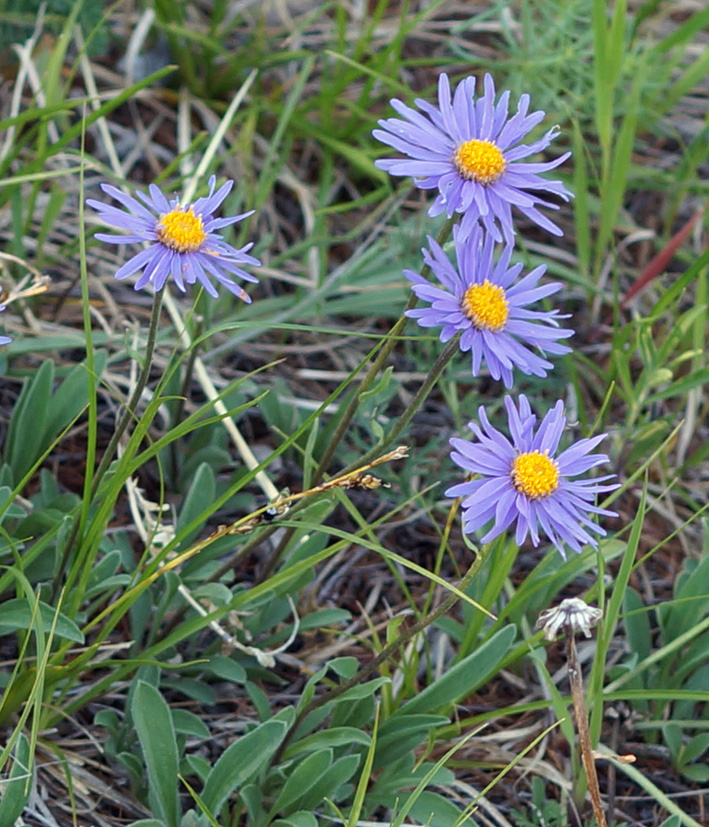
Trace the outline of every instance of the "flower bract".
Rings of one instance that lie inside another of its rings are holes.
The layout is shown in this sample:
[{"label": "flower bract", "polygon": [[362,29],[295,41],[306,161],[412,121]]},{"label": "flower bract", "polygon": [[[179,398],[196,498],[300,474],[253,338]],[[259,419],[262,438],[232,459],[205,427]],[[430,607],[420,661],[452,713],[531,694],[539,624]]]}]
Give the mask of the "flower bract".
[{"label": "flower bract", "polygon": [[402,159],[379,159],[374,165],[396,176],[412,176],[418,188],[438,190],[438,195],[429,210],[429,215],[462,213],[462,229],[467,233],[473,224],[479,222],[499,241],[501,231],[507,241],[511,241],[515,233],[512,216],[512,206],[533,222],[556,236],[562,235],[562,230],[540,211],[539,206],[558,210],[558,205],[541,196],[547,192],[567,201],[571,195],[559,180],[546,180],[542,174],[558,166],[569,157],[570,152],[548,162],[526,162],[521,160],[546,149],[559,130],[552,128],[541,138],[528,144],[521,143],[527,134],[543,120],[543,111],[528,113],[530,98],[527,94],[521,96],[516,113],[510,117],[508,112],[510,93],[505,91],[497,102],[493,78],[485,74],[482,95],[475,99],[475,77],[468,77],[459,83],[452,96],[448,75],[440,74],[438,86],[438,108],[421,98],[414,101],[420,112],[394,98],[390,103],[401,117],[379,120],[380,128],[373,131],[374,137],[409,157]]},{"label": "flower bract", "polygon": [[520,395],[518,407],[510,396],[505,397],[510,437],[506,436],[490,424],[483,407],[479,408],[480,425],[471,422],[469,426],[478,441],[470,442],[457,438],[451,439],[453,461],[466,471],[479,477],[453,486],[446,491],[446,496],[462,498],[464,532],[471,533],[492,521],[492,526],[480,541],[488,542],[503,532],[516,521],[515,541],[520,546],[528,535],[535,546],[539,545],[541,530],[565,557],[565,545],[579,553],[585,543],[597,547],[598,541],[594,534],[605,535],[605,531],[591,519],[590,514],[618,516],[613,512],[594,506],[596,494],[618,488],[617,483],[602,484],[615,477],[611,474],[595,478],[573,479],[608,461],[607,455],[590,453],[606,435],[581,439],[556,456],[566,421],[563,402],[559,400],[536,428],[537,420],[525,395]]},{"label": "flower bract", "polygon": [[418,298],[429,303],[430,307],[410,309],[406,314],[424,328],[441,327],[440,340],[445,343],[458,333],[462,333],[459,344],[463,352],[471,351],[473,376],[479,374],[483,358],[493,378],[502,379],[507,388],[512,387],[514,367],[527,375],[545,376],[552,364],[530,348],[557,355],[570,352],[570,348],[559,342],[573,335],[573,330],[558,327],[559,311],[530,310],[530,305],[557,292],[563,286],[557,282],[538,286],[547,268],[542,264],[519,280],[522,264],[509,265],[513,247],[508,244],[496,262],[494,255],[494,239],[476,225],[465,238],[460,226],[453,227],[457,267],[451,262],[442,248],[433,238],[429,237],[430,250],[423,249],[424,260],[443,287],[435,287],[419,274],[408,270],[404,272]]},{"label": "flower bract", "polygon": [[212,279],[246,302],[252,301],[241,286],[234,280],[235,276],[248,282],[257,282],[256,277],[243,269],[243,265],[259,266],[260,261],[247,253],[254,243],[236,249],[224,241],[218,231],[251,215],[253,211],[227,218],[215,218],[214,214],[232,189],[234,181],[228,181],[215,191],[216,178],[211,176],[208,195],[182,206],[177,198],[169,200],[155,184],[150,185],[148,194],[137,192],[137,199],[108,184],[100,185],[103,191],[122,205],[123,209],[91,199],[86,203],[99,212],[99,218],[108,225],[126,231],[128,235],[96,234],[97,239],[114,244],[147,242],[150,246],[135,255],[119,268],[115,278],[122,279],[142,271],[135,285],[137,291],[150,283],[159,292],[170,276],[183,293],[187,286],[199,282],[212,297],[218,295]]}]

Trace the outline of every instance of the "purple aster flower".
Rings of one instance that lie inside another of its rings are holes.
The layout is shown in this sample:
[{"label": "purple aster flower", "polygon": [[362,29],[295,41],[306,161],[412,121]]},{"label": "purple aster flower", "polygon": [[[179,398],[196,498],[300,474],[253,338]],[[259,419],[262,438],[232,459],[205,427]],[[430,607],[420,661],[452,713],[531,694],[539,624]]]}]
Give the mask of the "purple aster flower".
[{"label": "purple aster flower", "polygon": [[504,398],[511,440],[490,424],[483,407],[479,407],[480,428],[475,422],[468,425],[478,439],[475,443],[456,438],[451,439],[453,461],[466,471],[482,477],[452,486],[445,492],[448,497],[462,497],[464,531],[470,534],[493,519],[493,525],[481,540],[486,543],[503,532],[516,520],[515,542],[520,546],[529,533],[534,546],[539,545],[540,528],[565,558],[564,543],[578,553],[585,543],[597,547],[598,541],[590,532],[605,536],[605,531],[590,519],[590,514],[613,516],[617,514],[592,505],[597,494],[616,489],[618,484],[599,484],[616,476],[608,475],[592,479],[570,480],[609,460],[606,455],[589,453],[604,439],[606,434],[580,440],[555,457],[566,421],[563,402],[559,400],[545,416],[534,434],[537,421],[524,394],[519,396],[519,410],[510,396]]},{"label": "purple aster flower", "polygon": [[519,163],[523,159],[544,150],[558,133],[558,128],[551,129],[541,139],[529,144],[519,143],[545,117],[543,110],[528,114],[530,99],[527,93],[520,98],[516,114],[508,117],[509,91],[504,92],[496,104],[494,83],[490,74],[484,75],[484,95],[474,100],[476,78],[470,76],[459,83],[452,98],[448,75],[440,74],[438,86],[438,108],[419,98],[415,102],[423,115],[396,99],[391,100],[391,105],[402,118],[379,120],[382,129],[373,131],[374,137],[409,157],[405,159],[381,159],[375,162],[376,167],[398,176],[413,176],[417,188],[437,189],[439,194],[429,210],[429,215],[463,213],[462,225],[466,234],[474,223],[481,221],[489,232],[500,242],[499,222],[506,241],[510,242],[515,234],[510,207],[515,207],[537,225],[558,236],[563,234],[560,228],[541,213],[537,206],[558,209],[558,205],[540,197],[539,192],[549,192],[567,201],[571,194],[558,180],[549,181],[539,175],[565,162],[570,152],[548,162]]},{"label": "purple aster flower", "polygon": [[558,327],[559,311],[538,311],[527,309],[529,305],[555,293],[563,286],[557,282],[537,286],[547,267],[541,264],[519,281],[514,283],[522,268],[521,263],[509,267],[513,246],[507,245],[496,263],[493,258],[494,240],[476,224],[466,238],[458,225],[453,228],[457,268],[452,264],[439,244],[429,236],[430,251],[423,248],[424,261],[445,289],[436,288],[419,274],[408,270],[403,272],[413,284],[412,289],[419,299],[430,303],[430,307],[408,310],[405,315],[416,319],[421,328],[441,327],[440,340],[445,343],[458,333],[462,333],[459,344],[463,352],[472,351],[472,375],[478,375],[483,357],[493,378],[502,379],[506,387],[512,387],[514,367],[528,375],[545,376],[552,364],[529,348],[537,348],[552,354],[566,354],[572,350],[558,341],[573,336],[573,330]]},{"label": "purple aster flower", "polygon": [[138,200],[107,184],[102,184],[101,189],[125,207],[125,211],[92,199],[87,200],[87,204],[99,212],[99,218],[108,225],[128,231],[128,235],[95,234],[97,239],[114,244],[148,242],[150,246],[138,253],[118,269],[115,278],[123,279],[142,270],[142,274],[134,286],[138,291],[151,282],[156,292],[162,289],[170,275],[181,292],[198,281],[211,296],[217,297],[218,293],[212,282],[211,277],[232,293],[247,302],[252,301],[232,276],[251,282],[257,282],[256,277],[244,270],[241,265],[259,265],[260,261],[247,253],[253,243],[237,249],[226,243],[218,231],[251,215],[253,210],[230,218],[213,218],[214,214],[232,189],[234,181],[225,182],[215,193],[216,178],[212,176],[209,181],[209,194],[183,207],[176,197],[169,201],[156,185],[150,185],[148,195],[138,191]]}]

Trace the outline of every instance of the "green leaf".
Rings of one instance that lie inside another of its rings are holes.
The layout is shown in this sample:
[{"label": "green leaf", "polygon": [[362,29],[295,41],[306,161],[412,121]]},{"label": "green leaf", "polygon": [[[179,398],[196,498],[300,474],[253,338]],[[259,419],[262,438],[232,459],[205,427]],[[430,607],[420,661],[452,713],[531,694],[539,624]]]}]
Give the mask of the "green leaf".
[{"label": "green leaf", "polygon": [[[284,760],[288,760],[298,754],[328,747],[335,747],[357,745],[369,747],[372,738],[365,732],[353,727],[334,727],[311,735],[291,745],[284,753]],[[445,723],[448,719],[443,719]]]},{"label": "green leaf", "polygon": [[202,799],[205,805],[211,812],[216,813],[234,790],[255,775],[274,753],[285,736],[287,726],[285,722],[271,720],[260,725],[229,746],[217,762],[207,778],[202,795]]},{"label": "green leaf", "polygon": [[641,596],[631,587],[627,586],[623,601],[623,619],[629,647],[631,652],[637,654],[639,660],[643,660],[650,655],[651,647],[651,634],[648,613],[645,609]]},{"label": "green leaf", "polygon": [[105,580],[113,576],[117,571],[121,563],[121,551],[116,548],[109,552],[93,566],[90,577],[87,584],[89,588],[99,585]]},{"label": "green leaf", "polygon": [[186,710],[178,709],[171,709],[172,714],[173,724],[176,733],[178,733],[202,739],[208,739],[210,735],[209,729],[197,715]]},{"label": "green leaf", "polygon": [[357,685],[348,690],[338,698],[334,700],[334,704],[339,704],[346,701],[361,700],[374,694],[378,688],[385,684],[390,683],[390,679],[385,677],[380,677],[361,685]]},{"label": "green leaf", "polygon": [[338,760],[321,776],[300,801],[300,806],[305,808],[312,809],[321,807],[326,799],[333,799],[338,789],[348,782],[356,772],[361,760],[360,755],[354,754],[342,757]]},{"label": "green leaf", "polygon": [[446,716],[441,715],[419,714],[408,714],[404,716],[395,716],[390,718],[381,725],[379,733],[379,741],[380,747],[383,740],[387,738],[397,738],[411,731],[415,731],[423,729],[427,730],[434,726],[442,726],[449,723],[450,719]]},{"label": "green leaf", "polygon": [[403,706],[392,718],[415,713],[427,713],[451,703],[464,696],[469,694],[488,680],[502,662],[516,635],[516,628],[511,624],[501,629],[480,647],[448,670],[436,681]]},{"label": "green leaf", "polygon": [[689,764],[697,760],[709,747],[709,733],[701,733],[690,740],[681,752],[680,759],[682,764]]},{"label": "green leaf", "polygon": [[709,765],[703,764],[694,764],[681,768],[682,775],[689,779],[698,783],[705,784],[709,779]]},{"label": "green leaf", "polygon": [[5,460],[11,466],[15,479],[19,480],[25,475],[41,452],[46,425],[50,407],[49,402],[54,374],[54,363],[47,358],[32,379],[27,379],[14,408],[5,443]]},{"label": "green leaf", "polygon": [[33,787],[32,780],[32,759],[29,741],[23,733],[20,733],[14,749],[12,766],[9,773],[9,778],[3,779],[3,791],[0,800],[0,825],[13,825],[22,813],[28,800]]},{"label": "green leaf", "polygon": [[298,811],[283,819],[277,819],[272,823],[272,827],[317,827],[318,823],[315,817],[310,812],[304,811]]},{"label": "green leaf", "polygon": [[154,686],[139,680],[133,696],[131,708],[134,723],[144,756],[148,774],[149,796],[152,809],[158,812],[169,827],[179,827],[179,807],[177,783],[178,775],[178,757],[174,726],[170,709],[158,690]]},{"label": "green leaf", "polygon": [[108,592],[113,592],[124,587],[131,585],[132,581],[131,575],[127,574],[119,574],[107,578],[101,582],[96,584],[92,588],[87,588],[84,594],[85,599],[89,599],[97,595]]},{"label": "green leaf", "polygon": [[[51,441],[56,438],[58,434],[76,418],[86,406],[89,392],[89,380],[87,364],[83,362],[72,369],[52,396],[50,409],[47,413],[47,417],[42,444],[42,450],[48,448]],[[107,361],[107,351],[99,350],[94,355],[94,369],[96,373],[96,380],[100,379]]]},{"label": "green leaf", "polygon": [[342,785],[347,783],[357,771],[361,759],[359,755],[345,755],[334,763],[327,772],[322,775],[303,798],[299,805],[311,810],[322,806],[326,798],[334,798],[337,791]]},{"label": "green leaf", "polygon": [[301,633],[313,629],[318,629],[337,624],[349,622],[351,618],[351,612],[341,609],[324,609],[315,612],[301,620],[299,629]]},{"label": "green leaf", "polygon": [[[327,669],[335,672],[340,677],[346,680],[351,678],[357,670],[359,663],[357,659],[351,656],[342,656],[334,659],[328,662]],[[301,630],[303,627],[301,623]]]},{"label": "green leaf", "polygon": [[[2,514],[2,519],[6,518],[11,519],[16,518],[21,519],[27,516],[25,510],[18,505],[14,504],[15,492],[8,486],[0,486],[0,514]],[[7,506],[8,501],[10,501]]]},{"label": "green leaf", "polygon": [[375,768],[387,766],[410,752],[417,746],[426,740],[431,730],[435,727],[449,723],[449,717],[437,715],[412,714],[389,718],[380,728],[375,764]]},{"label": "green leaf", "polygon": [[601,700],[605,669],[606,657],[619,615],[624,595],[628,586],[644,524],[644,517],[646,506],[646,487],[644,486],[623,554],[622,562],[614,579],[612,594],[607,604],[604,621],[600,629],[593,665],[587,687],[590,697],[595,698],[590,724],[592,740],[600,737],[603,713]]},{"label": "green leaf", "polygon": [[682,731],[680,726],[673,722],[667,722],[662,728],[663,736],[670,750],[672,757],[676,760],[679,756],[682,744]]},{"label": "green leaf", "polygon": [[394,367],[389,365],[383,372],[375,384],[367,390],[360,393],[360,401],[362,402],[368,399],[376,396],[382,392],[387,390],[391,383]]},{"label": "green leaf", "polygon": [[182,677],[178,678],[163,678],[161,684],[165,689],[169,688],[182,694],[191,699],[208,706],[217,702],[217,696],[215,690],[209,685],[203,681],[196,679]]},{"label": "green leaf", "polygon": [[[461,749],[475,735],[475,729],[466,735],[442,756],[438,760],[434,765],[430,765],[420,779],[416,787],[403,804],[391,823],[391,827],[400,827],[425,791],[426,787],[435,782],[433,780],[437,774],[457,751]],[[448,822],[447,826],[457,823],[460,813],[456,813]],[[427,823],[427,817],[423,823]]]},{"label": "green leaf", "polygon": [[[216,497],[216,490],[214,473],[209,464],[203,462],[197,468],[182,505],[177,524],[177,532],[187,526],[213,503]],[[200,530],[200,526],[196,526],[194,530],[185,539],[185,543],[191,542],[191,538]]]},{"label": "green leaf", "polygon": [[247,681],[245,688],[248,695],[256,711],[261,722],[265,722],[271,719],[273,715],[268,696],[261,687],[251,681]]},{"label": "green leaf", "polygon": [[119,718],[114,709],[101,709],[94,715],[92,724],[94,727],[98,726],[107,728],[110,733],[115,735],[119,729]]},{"label": "green leaf", "polygon": [[669,642],[695,627],[698,619],[702,618],[709,608],[709,555],[706,555],[699,563],[690,576],[679,580],[676,588],[675,599],[665,620],[662,633],[663,642]]},{"label": "green leaf", "polygon": [[[316,128],[309,122],[307,128],[319,142],[327,146],[350,162],[355,169],[368,176],[384,183],[388,182],[388,177],[382,171],[375,167],[371,158],[368,154],[346,142],[340,140],[328,133]],[[293,118],[294,123],[299,124],[298,118]]]},{"label": "green leaf", "polygon": [[705,369],[695,370],[688,375],[674,382],[666,388],[653,394],[646,400],[645,404],[649,406],[654,404],[659,401],[685,395],[693,388],[705,385],[709,380],[709,368],[703,368]]},{"label": "green leaf", "polygon": [[240,799],[244,806],[248,815],[251,824],[265,823],[267,815],[263,806],[262,807],[263,792],[258,784],[248,784],[243,786],[240,791]]},{"label": "green leaf", "polygon": [[455,824],[459,827],[475,827],[474,822],[468,818],[462,818],[462,812],[449,800],[436,793],[428,791],[422,791],[409,811],[409,815],[415,823],[424,824],[428,827],[450,827]]},{"label": "green leaf", "polygon": [[678,815],[673,815],[664,821],[659,827],[681,827],[681,821]]},{"label": "green leaf", "polygon": [[[16,598],[3,602],[0,606],[0,635],[10,634],[19,629],[29,630],[33,624],[33,608],[25,598]],[[40,601],[38,607],[42,622],[46,627],[51,627],[56,614],[57,619],[53,634],[57,637],[80,643],[84,643],[84,637],[76,624],[63,614],[57,613],[56,609]]]},{"label": "green leaf", "polygon": [[143,765],[135,754],[127,752],[121,752],[116,755],[117,762],[127,771],[132,786],[139,787],[143,782]]},{"label": "green leaf", "polygon": [[211,763],[207,759],[200,755],[188,755],[190,754],[184,756],[184,763],[187,768],[189,768],[189,774],[192,774],[199,778],[203,785],[212,767]]},{"label": "green leaf", "polygon": [[242,684],[246,682],[247,678],[247,673],[243,666],[230,658],[220,655],[216,655],[211,657],[205,667],[215,675],[230,682]]},{"label": "green leaf", "polygon": [[[333,726],[349,726],[357,728],[362,728],[370,725],[375,713],[376,701],[372,694],[359,700],[353,700],[339,704],[336,700],[331,721]],[[323,711],[327,712],[327,708],[325,707],[312,713],[314,716]]]},{"label": "green leaf", "polygon": [[653,308],[651,319],[665,318],[669,307],[680,297],[690,284],[694,283],[709,262],[709,248],[693,262],[681,276],[673,281],[666,290],[660,292],[660,297]]},{"label": "green leaf", "polygon": [[333,760],[333,750],[328,748],[315,752],[296,764],[294,769],[286,781],[272,808],[271,815],[287,810],[301,801],[307,793],[332,764]]}]

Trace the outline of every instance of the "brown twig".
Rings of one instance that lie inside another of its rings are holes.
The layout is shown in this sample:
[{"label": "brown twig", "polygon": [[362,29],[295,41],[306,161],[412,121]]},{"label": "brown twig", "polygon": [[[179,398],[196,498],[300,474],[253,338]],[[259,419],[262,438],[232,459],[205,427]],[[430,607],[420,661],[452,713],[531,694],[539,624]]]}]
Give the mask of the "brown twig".
[{"label": "brown twig", "polygon": [[572,698],[574,706],[581,756],[586,776],[597,827],[608,827],[603,808],[588,724],[588,715],[585,702],[582,672],[578,657],[573,630],[569,631],[566,639],[569,677]]}]

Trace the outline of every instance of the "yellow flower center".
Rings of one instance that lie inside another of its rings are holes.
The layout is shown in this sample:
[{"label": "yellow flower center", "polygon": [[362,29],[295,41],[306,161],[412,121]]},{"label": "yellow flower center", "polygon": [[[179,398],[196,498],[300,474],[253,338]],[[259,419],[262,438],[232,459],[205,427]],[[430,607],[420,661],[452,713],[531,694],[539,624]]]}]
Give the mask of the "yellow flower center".
[{"label": "yellow flower center", "polygon": [[485,329],[495,331],[501,330],[505,325],[509,316],[508,304],[504,289],[498,285],[494,285],[487,279],[481,284],[473,284],[465,292],[462,302],[462,310],[477,329]]},{"label": "yellow flower center", "polygon": [[484,185],[489,185],[498,180],[505,170],[506,162],[503,153],[494,142],[472,139],[459,145],[453,157],[453,162],[458,172],[464,179],[476,181]]},{"label": "yellow flower center", "polygon": [[181,253],[188,252],[195,252],[201,248],[207,237],[201,216],[195,214],[192,206],[186,209],[178,207],[161,216],[156,229],[159,241],[168,247]]},{"label": "yellow flower center", "polygon": [[555,491],[559,484],[559,472],[557,463],[546,454],[539,451],[534,451],[521,454],[514,459],[511,473],[514,486],[522,493],[531,499],[540,499],[548,496]]}]

